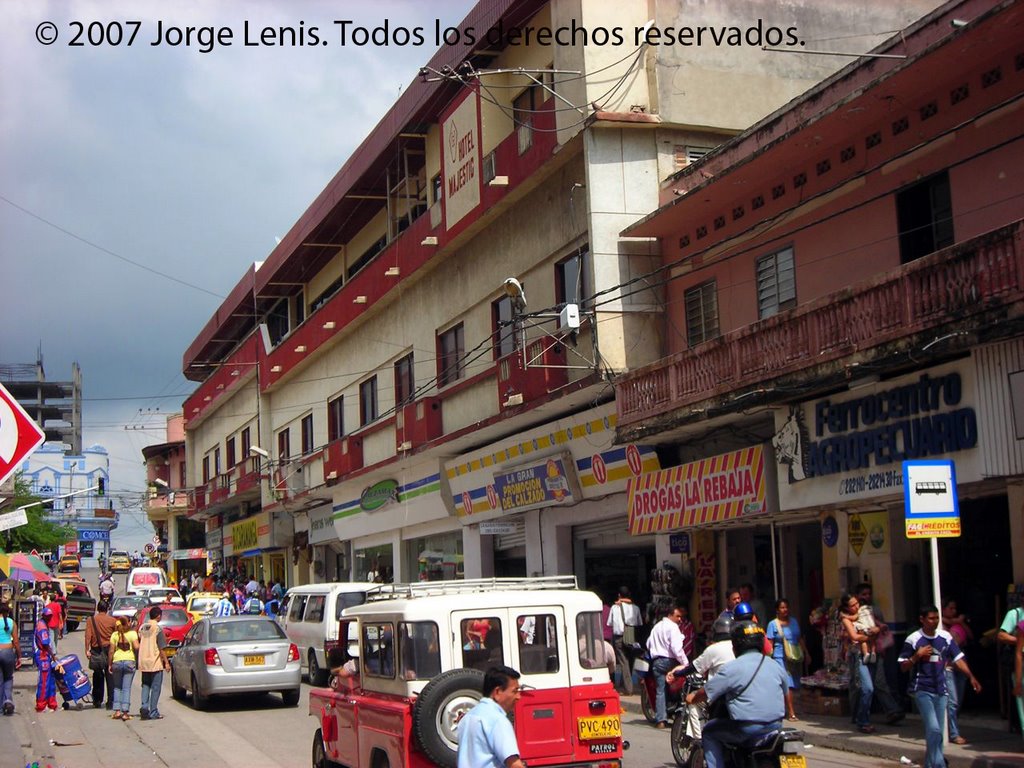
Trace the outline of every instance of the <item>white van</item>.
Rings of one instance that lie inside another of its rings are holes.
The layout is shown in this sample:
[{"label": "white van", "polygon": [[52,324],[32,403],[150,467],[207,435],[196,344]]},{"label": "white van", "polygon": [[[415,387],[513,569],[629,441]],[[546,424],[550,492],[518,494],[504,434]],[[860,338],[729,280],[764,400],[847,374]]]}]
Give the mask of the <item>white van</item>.
[{"label": "white van", "polygon": [[127,579],[126,588],[126,594],[140,594],[154,588],[162,588],[168,586],[167,575],[163,569],[155,567],[138,567],[131,570]]},{"label": "white van", "polygon": [[280,617],[279,621],[291,641],[298,647],[303,670],[308,670],[310,684],[317,686],[325,686],[328,678],[327,653],[338,645],[338,623],[344,608],[364,604],[367,591],[379,586],[372,583],[348,582],[332,582],[293,587],[287,591],[285,598],[287,609]]}]

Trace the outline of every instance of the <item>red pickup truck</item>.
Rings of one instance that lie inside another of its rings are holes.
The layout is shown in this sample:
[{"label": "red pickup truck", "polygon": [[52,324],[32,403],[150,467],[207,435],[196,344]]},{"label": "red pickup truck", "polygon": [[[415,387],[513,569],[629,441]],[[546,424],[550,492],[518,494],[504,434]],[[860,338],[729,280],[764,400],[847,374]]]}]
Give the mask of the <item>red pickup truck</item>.
[{"label": "red pickup truck", "polygon": [[309,713],[319,721],[312,745],[313,766],[324,768],[338,764],[349,768],[456,767],[459,720],[482,698],[483,671],[501,663],[518,669],[523,693],[512,715],[521,757],[529,766],[571,766],[575,768],[620,768],[624,745],[621,736],[621,703],[611,682],[603,636],[601,601],[594,593],[577,590],[573,576],[525,580],[500,579],[384,585],[368,594],[366,604],[345,609],[338,636],[350,638],[348,653],[358,670],[357,677],[332,679],[332,687],[310,691]]}]

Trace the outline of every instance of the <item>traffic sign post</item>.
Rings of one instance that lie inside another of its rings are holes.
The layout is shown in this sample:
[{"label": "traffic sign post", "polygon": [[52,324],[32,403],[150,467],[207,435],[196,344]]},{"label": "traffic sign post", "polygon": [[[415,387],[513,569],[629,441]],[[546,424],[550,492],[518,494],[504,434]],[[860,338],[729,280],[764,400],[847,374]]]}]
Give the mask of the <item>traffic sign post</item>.
[{"label": "traffic sign post", "polygon": [[0,486],[18,469],[21,463],[45,440],[45,434],[4,386],[0,383]]}]

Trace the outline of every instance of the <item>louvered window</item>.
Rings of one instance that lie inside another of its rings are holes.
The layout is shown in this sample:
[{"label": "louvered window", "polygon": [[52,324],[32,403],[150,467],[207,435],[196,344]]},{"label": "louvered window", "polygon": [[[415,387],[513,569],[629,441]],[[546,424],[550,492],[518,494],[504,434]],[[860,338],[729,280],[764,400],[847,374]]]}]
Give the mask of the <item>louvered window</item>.
[{"label": "louvered window", "polygon": [[796,291],[793,249],[789,247],[772,254],[764,256],[757,260],[756,271],[759,312],[759,318],[767,318],[796,305]]},{"label": "louvered window", "polygon": [[689,289],[685,293],[685,301],[687,332],[687,340],[690,348],[719,336],[719,323],[717,303],[717,288],[715,279]]}]

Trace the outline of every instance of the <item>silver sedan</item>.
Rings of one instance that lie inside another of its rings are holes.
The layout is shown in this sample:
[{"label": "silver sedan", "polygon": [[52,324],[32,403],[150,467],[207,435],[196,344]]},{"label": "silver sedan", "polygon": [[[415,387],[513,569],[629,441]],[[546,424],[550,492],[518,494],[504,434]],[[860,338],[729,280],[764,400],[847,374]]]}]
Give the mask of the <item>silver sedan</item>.
[{"label": "silver sedan", "polygon": [[287,637],[279,625],[266,616],[206,617],[192,627],[171,662],[171,687],[174,698],[182,701],[190,691],[193,707],[203,709],[211,695],[280,691],[286,706],[296,706],[299,700],[301,675],[298,648]]}]

